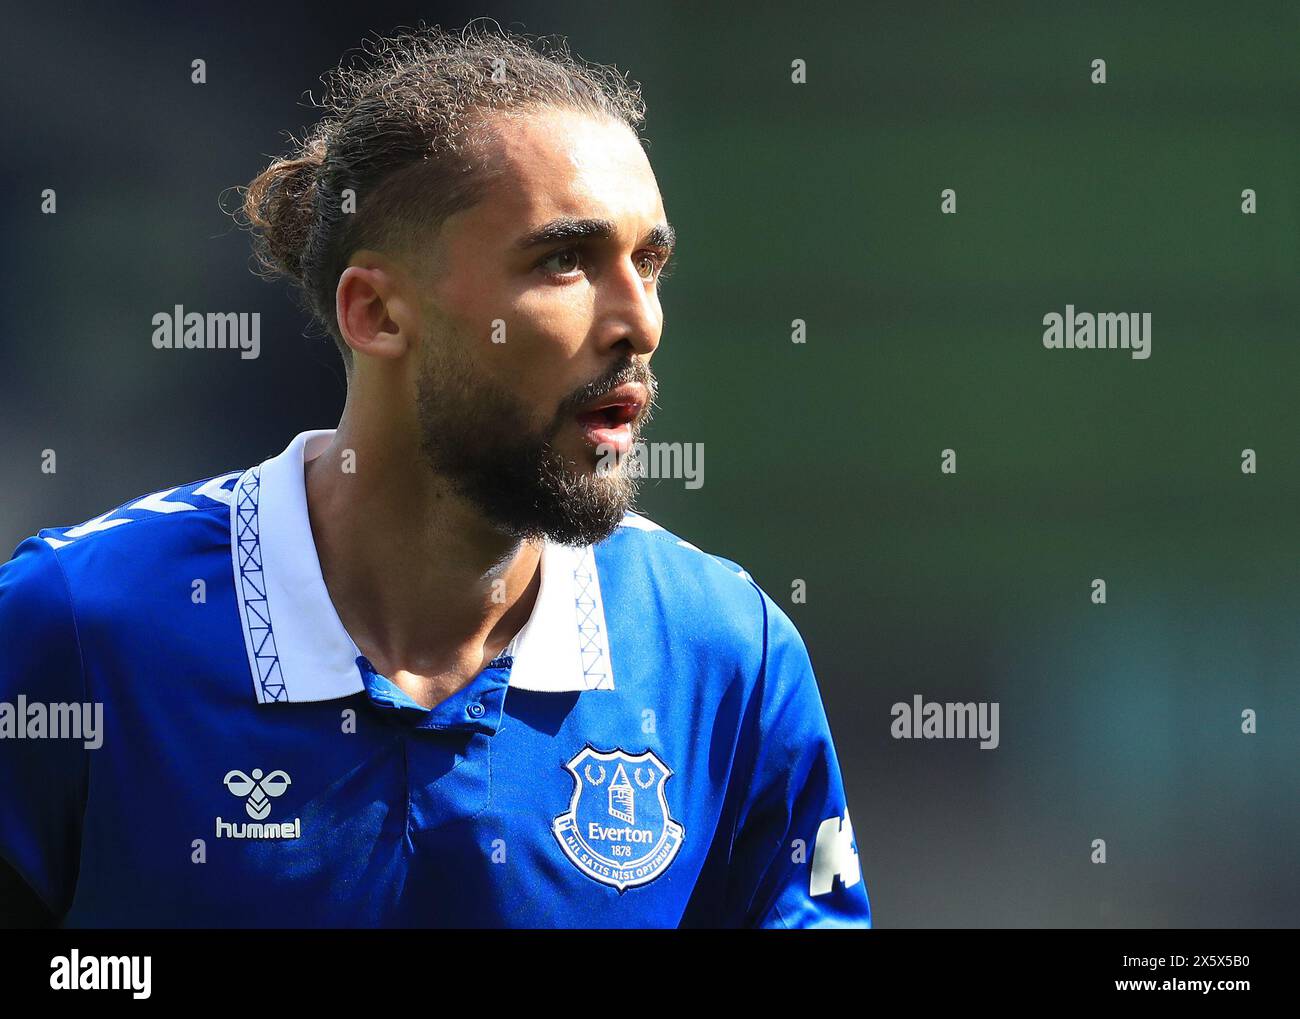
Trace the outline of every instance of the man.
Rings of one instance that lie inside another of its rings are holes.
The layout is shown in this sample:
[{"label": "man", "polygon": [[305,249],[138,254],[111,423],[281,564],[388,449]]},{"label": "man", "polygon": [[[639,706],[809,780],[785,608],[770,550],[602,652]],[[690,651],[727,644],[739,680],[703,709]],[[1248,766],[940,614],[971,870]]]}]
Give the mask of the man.
[{"label": "man", "polygon": [[[345,357],[349,393],[337,430],[305,432],[261,465],[144,497],[76,527],[41,530],[0,571],[1,696],[25,737],[0,740],[0,853],[63,924],[106,926],[869,926],[870,913],[837,761],[806,650],[789,618],[736,565],[706,554],[630,510],[637,475],[631,457],[657,388],[649,366],[663,329],[658,287],[675,239],[637,133],[641,100],[621,78],[513,36],[421,30],[376,45],[369,65],[332,75],[325,119],[297,153],[270,166],[247,190],[245,210],[266,268],[290,276]],[[60,703],[103,714],[92,740],[32,738],[32,711]]]}]

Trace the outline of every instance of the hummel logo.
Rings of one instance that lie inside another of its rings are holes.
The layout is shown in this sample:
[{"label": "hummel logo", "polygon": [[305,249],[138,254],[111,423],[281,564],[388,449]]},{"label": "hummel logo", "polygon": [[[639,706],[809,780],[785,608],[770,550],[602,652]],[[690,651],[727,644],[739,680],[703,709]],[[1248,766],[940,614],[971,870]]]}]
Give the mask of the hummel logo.
[{"label": "hummel logo", "polygon": [[[291,784],[290,776],[280,769],[264,776],[262,769],[254,769],[251,776],[237,770],[230,770],[222,781],[231,794],[245,800],[245,809],[248,816],[260,822],[270,814],[271,799],[283,795]],[[216,836],[239,839],[295,839],[301,837],[301,818],[295,818],[292,822],[278,823],[242,823],[224,822],[219,815],[216,819]]]},{"label": "hummel logo", "polygon": [[268,816],[270,809],[270,798],[282,796],[292,781],[286,772],[278,770],[264,777],[261,769],[254,769],[251,777],[238,770],[229,771],[223,781],[231,793],[238,797],[247,797],[245,808],[249,816],[255,820],[263,820]]}]

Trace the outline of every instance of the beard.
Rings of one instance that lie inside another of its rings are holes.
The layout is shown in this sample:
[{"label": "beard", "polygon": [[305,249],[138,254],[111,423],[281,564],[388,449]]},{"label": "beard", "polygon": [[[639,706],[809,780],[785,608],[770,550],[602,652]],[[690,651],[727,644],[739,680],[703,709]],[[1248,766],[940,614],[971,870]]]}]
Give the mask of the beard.
[{"label": "beard", "polygon": [[444,478],[500,531],[521,540],[547,539],[560,544],[580,547],[598,542],[612,534],[636,497],[638,476],[624,468],[602,471],[589,470],[558,451],[552,444],[563,428],[574,427],[574,414],[586,404],[624,383],[638,382],[646,386],[650,400],[631,428],[634,443],[649,420],[657,388],[653,375],[641,358],[629,357],[598,378],[565,397],[550,425],[536,432],[526,406],[494,380],[475,370],[467,359],[447,357],[437,342],[425,344],[426,355],[416,391],[421,453],[434,472]]}]

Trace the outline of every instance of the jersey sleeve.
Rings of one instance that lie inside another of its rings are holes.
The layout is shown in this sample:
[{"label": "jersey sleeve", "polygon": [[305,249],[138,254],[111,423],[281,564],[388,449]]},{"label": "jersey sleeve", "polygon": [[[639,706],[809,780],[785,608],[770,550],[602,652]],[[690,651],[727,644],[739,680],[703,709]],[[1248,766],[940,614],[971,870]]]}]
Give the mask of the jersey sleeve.
[{"label": "jersey sleeve", "polygon": [[52,548],[42,538],[29,538],[18,547],[11,559],[0,567],[0,856],[21,875],[56,917],[63,917],[70,905],[78,869],[81,821],[87,784],[87,751],[83,740],[33,736],[41,730],[28,723],[34,712],[49,713],[51,705],[82,705],[86,700],[82,662],[68,585]]},{"label": "jersey sleeve", "polygon": [[765,612],[764,663],[757,694],[757,732],[753,734],[753,779],[739,817],[732,852],[732,875],[740,883],[733,900],[742,903],[742,926],[772,928],[871,927],[871,912],[835,748],[806,647],[790,618],[761,590]]}]

